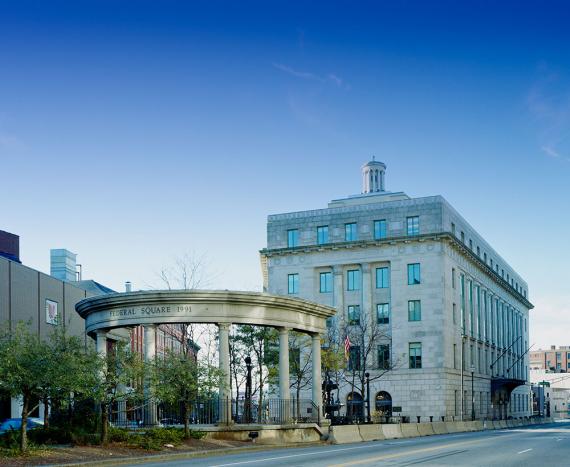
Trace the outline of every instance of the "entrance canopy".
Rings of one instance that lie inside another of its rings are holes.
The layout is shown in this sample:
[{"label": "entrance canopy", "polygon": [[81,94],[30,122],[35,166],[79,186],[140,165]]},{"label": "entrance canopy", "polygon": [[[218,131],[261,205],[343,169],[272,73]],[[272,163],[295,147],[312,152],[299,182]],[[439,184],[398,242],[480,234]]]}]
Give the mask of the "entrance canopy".
[{"label": "entrance canopy", "polygon": [[326,319],[335,315],[335,309],[304,300],[255,292],[190,290],[165,290],[163,291],[143,291],[127,293],[119,293],[93,297],[80,301],[76,306],[76,310],[85,320],[86,333],[92,334],[99,329],[108,329],[148,324],[165,324],[184,323],[245,324],[285,328],[306,333],[324,333],[326,329]]}]

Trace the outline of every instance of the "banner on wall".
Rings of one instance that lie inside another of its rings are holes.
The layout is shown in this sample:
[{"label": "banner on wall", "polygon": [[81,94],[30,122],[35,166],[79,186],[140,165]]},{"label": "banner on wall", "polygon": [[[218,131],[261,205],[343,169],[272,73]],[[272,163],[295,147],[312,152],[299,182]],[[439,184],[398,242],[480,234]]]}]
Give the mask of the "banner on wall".
[{"label": "banner on wall", "polygon": [[46,323],[53,325],[57,325],[59,316],[58,315],[58,304],[57,302],[46,299]]}]

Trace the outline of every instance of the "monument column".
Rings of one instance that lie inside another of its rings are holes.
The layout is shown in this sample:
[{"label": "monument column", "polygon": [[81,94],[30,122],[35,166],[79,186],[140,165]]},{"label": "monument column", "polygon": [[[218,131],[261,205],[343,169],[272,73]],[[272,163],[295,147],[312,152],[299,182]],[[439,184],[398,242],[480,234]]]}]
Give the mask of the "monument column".
[{"label": "monument column", "polygon": [[288,423],[291,419],[290,373],[289,356],[289,328],[279,328],[279,390],[281,402],[281,408],[282,412],[280,416],[282,423]]},{"label": "monument column", "polygon": [[105,330],[100,329],[96,331],[95,330],[96,338],[96,350],[99,355],[104,358],[107,356],[107,331]]},{"label": "monument column", "polygon": [[312,338],[312,402],[316,405],[318,413],[320,419],[322,412],[322,384],[321,361],[321,340],[319,334],[314,334],[310,337]]},{"label": "monument column", "polygon": [[280,398],[284,400],[290,399],[290,382],[289,369],[290,371],[289,362],[289,328],[279,328],[279,380]]},{"label": "monument column", "polygon": [[219,333],[219,368],[222,374],[219,391],[220,403],[220,412],[219,423],[224,424],[231,424],[231,404],[230,381],[230,361],[229,338],[230,323],[218,323]]},{"label": "monument column", "polygon": [[[144,326],[144,353],[145,361],[148,365],[154,362],[156,355],[156,324],[148,324]],[[157,425],[157,408],[156,403],[153,399],[150,387],[150,381],[145,381],[145,404],[146,402],[145,411],[145,425]]]},{"label": "monument column", "polygon": [[[98,355],[102,358],[106,360],[107,352],[107,330],[99,329],[95,331],[96,341],[96,351]],[[98,403],[96,403],[96,410],[98,414],[101,414],[101,405]],[[99,376],[101,380],[105,377],[105,371],[101,369]]]}]

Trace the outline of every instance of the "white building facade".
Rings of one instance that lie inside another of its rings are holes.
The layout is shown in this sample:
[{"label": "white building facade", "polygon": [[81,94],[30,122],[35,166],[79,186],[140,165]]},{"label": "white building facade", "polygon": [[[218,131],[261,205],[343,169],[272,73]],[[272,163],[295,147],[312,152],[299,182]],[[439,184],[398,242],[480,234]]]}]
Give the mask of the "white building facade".
[{"label": "white building facade", "polygon": [[[398,415],[429,420],[471,419],[473,409],[476,418],[500,419],[531,415],[532,409],[528,364],[528,329],[530,304],[527,284],[442,196],[410,198],[404,192],[385,192],[385,164],[373,160],[362,167],[363,194],[333,201],[324,209],[269,215],[267,227],[267,246],[261,253],[265,290],[270,293],[295,296],[337,308],[337,316],[328,324],[338,328],[356,320],[367,320],[384,329],[383,338],[377,342],[378,352],[369,355],[366,364],[371,374],[370,395],[372,411],[377,394],[390,400]],[[340,388],[340,402],[346,405],[352,386],[345,384]],[[375,381],[374,375],[384,371],[387,358],[392,369]]]}]

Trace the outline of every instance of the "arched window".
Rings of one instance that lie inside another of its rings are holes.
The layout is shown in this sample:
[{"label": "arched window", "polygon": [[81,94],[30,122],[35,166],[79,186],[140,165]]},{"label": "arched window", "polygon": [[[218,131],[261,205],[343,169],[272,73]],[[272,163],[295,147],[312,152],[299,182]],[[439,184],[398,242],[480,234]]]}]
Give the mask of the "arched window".
[{"label": "arched window", "polygon": [[364,402],[362,396],[357,392],[352,392],[347,395],[346,411],[347,417],[359,419],[364,417]]},{"label": "arched window", "polygon": [[379,416],[384,417],[392,417],[392,400],[391,395],[385,391],[381,391],[376,394],[375,399],[375,408]]}]

